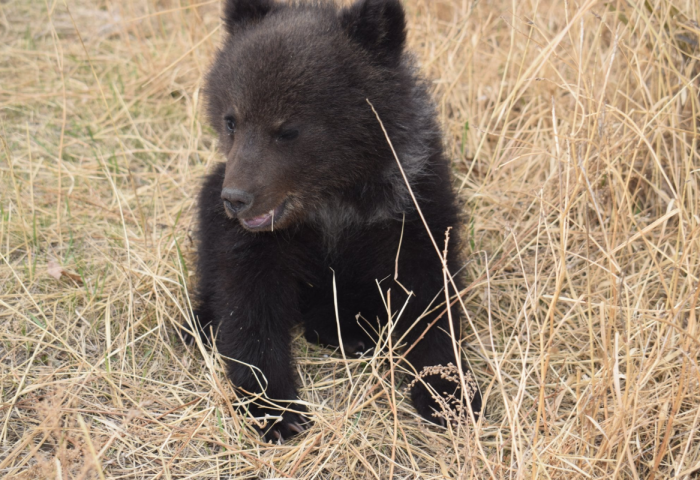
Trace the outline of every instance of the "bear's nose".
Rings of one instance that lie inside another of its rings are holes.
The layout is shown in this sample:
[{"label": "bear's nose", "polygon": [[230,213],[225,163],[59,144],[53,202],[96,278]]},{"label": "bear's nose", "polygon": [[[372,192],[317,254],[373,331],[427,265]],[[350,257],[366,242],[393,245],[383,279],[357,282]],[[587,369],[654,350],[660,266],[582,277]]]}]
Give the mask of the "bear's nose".
[{"label": "bear's nose", "polygon": [[237,215],[247,210],[252,206],[253,200],[253,196],[246,192],[238,189],[227,187],[222,190],[221,197],[223,200],[226,210],[232,215]]}]

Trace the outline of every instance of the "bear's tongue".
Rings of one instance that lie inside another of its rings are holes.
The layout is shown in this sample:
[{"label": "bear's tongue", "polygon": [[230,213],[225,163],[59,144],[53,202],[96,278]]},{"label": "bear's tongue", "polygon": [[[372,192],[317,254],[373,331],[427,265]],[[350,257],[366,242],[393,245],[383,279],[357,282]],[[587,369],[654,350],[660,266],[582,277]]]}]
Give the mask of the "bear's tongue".
[{"label": "bear's tongue", "polygon": [[265,227],[271,224],[274,230],[274,222],[279,219],[280,219],[283,213],[284,209],[285,202],[283,201],[274,209],[269,211],[262,215],[246,219],[241,218],[240,221],[248,228],[258,228]]},{"label": "bear's tongue", "polygon": [[272,222],[272,217],[274,212],[272,209],[271,211],[259,216],[247,219],[240,219],[247,227],[251,228],[255,228],[268,225]]}]

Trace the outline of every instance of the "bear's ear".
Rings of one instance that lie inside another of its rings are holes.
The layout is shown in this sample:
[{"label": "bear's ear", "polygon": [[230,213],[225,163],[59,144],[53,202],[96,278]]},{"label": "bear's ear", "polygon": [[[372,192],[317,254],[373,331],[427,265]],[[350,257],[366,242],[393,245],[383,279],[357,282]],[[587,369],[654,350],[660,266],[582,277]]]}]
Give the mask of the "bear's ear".
[{"label": "bear's ear", "polygon": [[226,29],[230,34],[233,34],[250,23],[254,23],[261,20],[272,10],[275,5],[274,0],[226,0],[224,8],[224,16],[223,18]]},{"label": "bear's ear", "polygon": [[340,21],[348,36],[363,47],[378,61],[389,66],[396,66],[400,60],[406,42],[406,24],[404,10],[399,0],[358,0],[355,4],[340,11]]}]

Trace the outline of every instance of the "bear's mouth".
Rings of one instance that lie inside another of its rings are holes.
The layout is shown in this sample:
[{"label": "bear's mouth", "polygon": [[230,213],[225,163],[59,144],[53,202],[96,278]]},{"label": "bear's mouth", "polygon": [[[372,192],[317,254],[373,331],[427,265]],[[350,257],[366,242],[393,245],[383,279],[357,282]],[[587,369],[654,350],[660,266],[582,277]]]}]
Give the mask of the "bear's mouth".
[{"label": "bear's mouth", "polygon": [[238,217],[240,222],[246,229],[253,230],[260,230],[269,227],[274,231],[274,223],[282,218],[285,208],[286,201],[282,201],[278,206],[264,214],[255,217],[247,218]]}]

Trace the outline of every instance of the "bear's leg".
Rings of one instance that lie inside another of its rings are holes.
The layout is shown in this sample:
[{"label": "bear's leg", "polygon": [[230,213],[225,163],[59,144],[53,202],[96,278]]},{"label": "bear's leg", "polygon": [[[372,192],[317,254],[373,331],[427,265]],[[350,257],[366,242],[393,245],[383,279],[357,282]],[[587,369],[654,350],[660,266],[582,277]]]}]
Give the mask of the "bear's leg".
[{"label": "bear's leg", "polygon": [[[306,408],[293,402],[297,399],[295,379],[290,348],[291,337],[289,327],[264,321],[273,318],[283,318],[285,314],[271,304],[266,309],[260,308],[254,309],[261,316],[242,318],[236,320],[226,319],[221,325],[217,345],[221,354],[228,359],[228,376],[239,392],[247,396],[263,395],[247,405],[250,415],[265,423],[264,417],[282,417],[277,420],[270,419],[260,430],[266,440],[274,442],[283,440],[303,431],[308,427],[309,421],[304,415]],[[275,302],[274,297],[269,300],[270,304]]]},{"label": "bear's leg", "polygon": [[[401,283],[414,291],[415,296],[410,299],[395,329],[398,337],[404,337],[400,342],[406,346],[406,358],[418,375],[412,383],[411,394],[414,406],[425,419],[444,426],[447,420],[444,413],[445,406],[452,410],[459,410],[468,404],[476,417],[481,410],[481,396],[472,374],[459,355],[460,327],[460,310],[458,301],[451,308],[453,338],[451,332],[449,319],[444,303],[444,292],[439,295],[434,305],[430,305],[430,301],[440,292],[444,285],[442,276],[435,263],[428,265],[422,264],[416,257],[411,268],[405,268],[399,275]],[[461,387],[458,365],[461,365],[465,381],[466,393]],[[433,310],[412,326],[416,318],[421,317],[427,309]],[[407,251],[405,257],[407,267],[411,264],[411,257]],[[400,294],[396,305],[402,305],[406,298]],[[394,288],[392,292],[402,292],[401,288]],[[444,306],[435,308],[442,301]],[[461,282],[457,281],[458,288],[461,288]]]},{"label": "bear's leg", "polygon": [[298,305],[298,282],[291,271],[279,267],[286,262],[271,244],[260,238],[259,243],[247,247],[245,252],[226,264],[219,281],[218,303],[219,331],[217,337],[217,345],[220,353],[228,359],[228,374],[233,384],[245,395],[265,394],[247,406],[254,417],[281,416],[280,420],[262,429],[262,433],[268,441],[282,440],[303,431],[308,421],[303,414],[307,409],[293,402],[298,398],[295,383],[296,376],[291,353],[291,329],[301,321],[301,315]]},{"label": "bear's leg", "polygon": [[[430,327],[436,316],[431,316],[427,322],[421,322],[407,335],[406,346],[411,349],[406,355],[406,359],[415,369],[418,375],[412,383],[411,394],[414,406],[425,419],[444,426],[447,420],[444,414],[445,407],[458,412],[462,405],[469,405],[476,419],[481,410],[481,396],[472,374],[464,362],[454,353],[455,346],[449,331],[449,323],[446,313]],[[458,366],[461,365],[467,392],[462,389]],[[459,338],[459,326],[456,327],[455,336]],[[453,318],[458,319],[456,311]],[[458,353],[460,343],[456,344]],[[467,411],[461,410],[464,414],[468,415]]]},{"label": "bear's leg", "polygon": [[[309,342],[333,348],[340,347],[340,342],[338,336],[338,324],[334,305],[317,306],[303,314],[304,320],[305,337]],[[343,344],[343,349],[346,355],[360,355],[374,346],[376,342],[371,335],[373,328],[369,325],[361,325],[362,319],[358,319],[349,310],[339,309],[338,314],[340,322],[340,333]]]},{"label": "bear's leg", "polygon": [[[206,237],[207,244],[199,248],[198,285],[199,300],[196,311],[204,313],[204,319],[213,319],[218,351],[226,359],[229,379],[243,397],[253,397],[246,407],[254,417],[274,416],[280,419],[267,421],[261,432],[268,441],[283,440],[304,430],[309,423],[304,416],[305,408],[297,403],[296,374],[291,353],[291,329],[301,322],[298,294],[298,273],[284,267],[292,262],[289,256],[302,255],[287,244],[281,249],[277,240],[267,235],[252,236],[233,225],[223,232],[216,231]],[[209,226],[230,225],[222,222],[211,222]]]},{"label": "bear's leg", "polygon": [[[302,405],[295,404],[297,395],[291,350],[291,328],[299,321],[300,315],[296,306],[294,281],[280,272],[275,275],[260,275],[253,272],[244,272],[240,267],[246,262],[237,262],[236,275],[221,276],[222,289],[218,303],[218,321],[217,346],[220,354],[227,359],[229,377],[235,387],[245,396],[256,396],[255,400],[247,405],[251,415],[258,418],[267,416],[282,417],[276,421],[269,422],[260,431],[268,441],[281,441],[305,430],[308,421],[303,415],[306,410]],[[264,268],[264,261],[259,261],[256,266]]]}]

